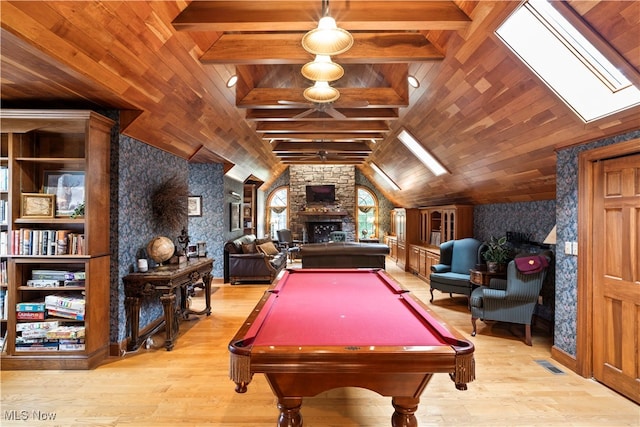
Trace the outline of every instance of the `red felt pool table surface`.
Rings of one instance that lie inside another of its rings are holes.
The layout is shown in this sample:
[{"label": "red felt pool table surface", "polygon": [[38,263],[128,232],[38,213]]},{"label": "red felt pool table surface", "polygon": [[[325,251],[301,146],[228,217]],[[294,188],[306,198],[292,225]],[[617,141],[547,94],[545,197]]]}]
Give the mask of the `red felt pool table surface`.
[{"label": "red felt pool table surface", "polygon": [[340,387],[362,387],[393,398],[392,426],[416,426],[415,414],[421,395],[434,373],[448,373],[458,389],[463,390],[475,377],[474,346],[381,270],[351,269],[299,269],[286,271],[276,284],[270,287],[230,342],[230,377],[236,384],[236,392],[245,393],[254,373],[264,373],[277,398],[280,415],[277,426],[302,426],[301,406],[303,397],[312,396],[330,389]]},{"label": "red felt pool table surface", "polygon": [[247,334],[247,338],[254,337],[253,345],[290,346],[368,346],[372,345],[395,346],[431,346],[449,344],[446,340],[454,337],[411,298],[404,298],[409,294],[389,278],[382,270],[290,270],[276,285],[261,310],[261,314]]}]

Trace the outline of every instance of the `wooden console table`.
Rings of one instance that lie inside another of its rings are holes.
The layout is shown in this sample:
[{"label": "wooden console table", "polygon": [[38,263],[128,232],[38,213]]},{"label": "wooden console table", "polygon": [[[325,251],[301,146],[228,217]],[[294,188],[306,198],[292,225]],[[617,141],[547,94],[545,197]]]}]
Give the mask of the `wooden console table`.
[{"label": "wooden console table", "polygon": [[[125,302],[130,340],[127,350],[134,351],[146,340],[153,330],[141,337],[139,329],[139,320],[141,301],[143,297],[158,295],[163,306],[166,335],[165,346],[168,352],[174,347],[179,329],[179,323],[181,319],[188,319],[190,314],[200,315],[205,313],[208,317],[211,313],[211,287],[213,260],[206,258],[191,258],[185,263],[158,267],[143,273],[139,272],[129,274],[123,278],[125,294]],[[190,309],[187,304],[190,288],[204,288],[206,307],[201,311],[197,312]],[[176,293],[178,289],[180,293],[180,304],[176,304]]]}]

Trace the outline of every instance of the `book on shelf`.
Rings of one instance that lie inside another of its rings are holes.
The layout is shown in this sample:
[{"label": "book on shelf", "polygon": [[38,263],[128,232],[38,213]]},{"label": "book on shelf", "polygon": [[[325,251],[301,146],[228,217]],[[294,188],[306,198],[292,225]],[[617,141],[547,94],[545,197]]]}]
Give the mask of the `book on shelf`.
[{"label": "book on shelf", "polygon": [[0,166],[0,191],[5,192],[9,191],[8,190],[9,184],[8,186],[9,178],[9,171],[7,166]]},{"label": "book on shelf", "polygon": [[7,286],[8,284],[8,263],[6,259],[2,259],[4,260],[0,260],[0,285],[4,285]]},{"label": "book on shelf", "polygon": [[54,351],[58,351],[58,342],[53,342],[31,343],[20,343],[16,342],[15,348],[17,352],[37,352]]},{"label": "book on shelf", "polygon": [[75,313],[84,314],[85,310],[85,298],[81,295],[72,296],[54,295],[46,295],[45,298],[45,306],[48,310],[51,309],[60,309],[73,312]]},{"label": "book on shelf", "polygon": [[64,343],[60,342],[58,346],[59,351],[84,351],[85,349],[85,344],[83,343]]},{"label": "book on shelf", "polygon": [[84,288],[86,283],[86,281],[84,280],[66,280],[63,282],[63,286],[66,287],[75,287]]},{"label": "book on shelf", "polygon": [[86,278],[86,272],[84,271],[77,271],[73,272],[69,271],[70,272],[65,272],[64,277],[65,280],[74,281],[85,280]]},{"label": "book on shelf", "polygon": [[22,302],[16,304],[16,311],[23,312],[44,312],[45,310],[45,303],[43,302]]},{"label": "book on shelf", "polygon": [[49,339],[60,339],[73,340],[80,339],[85,337],[85,326],[60,326],[56,328],[51,329],[46,332],[46,337]]},{"label": "book on shelf", "polygon": [[5,310],[5,307],[7,307],[7,290],[5,289],[0,289],[0,319],[5,321],[8,317],[8,310]]},{"label": "book on shelf", "polygon": [[73,320],[84,321],[85,319],[84,311],[80,312],[72,310],[69,310],[57,307],[47,307],[47,315],[50,317],[55,317]]},{"label": "book on shelf", "polygon": [[45,313],[44,311],[40,312],[22,311],[16,311],[16,320],[44,320],[45,318]]},{"label": "book on shelf", "polygon": [[53,270],[37,269],[33,269],[31,275],[33,280],[49,280],[64,281],[69,271],[65,270]]},{"label": "book on shelf", "polygon": [[0,255],[7,255],[9,251],[9,240],[8,233],[7,231],[4,231],[0,232]]},{"label": "book on shelf", "polygon": [[80,233],[74,233],[69,230],[42,230],[26,228],[21,228],[18,230],[12,230],[10,239],[12,243],[11,248],[11,255],[18,255],[53,256],[58,255],[85,255],[85,241],[84,234]]},{"label": "book on shelf", "polygon": [[37,288],[42,287],[60,287],[62,284],[62,282],[57,280],[49,279],[29,279],[31,280],[27,280],[26,286],[29,287],[33,287]]},{"label": "book on shelf", "polygon": [[43,322],[30,322],[20,323],[16,325],[16,331],[24,333],[30,331],[35,333],[37,332],[42,334],[42,337],[44,337],[47,331],[56,328],[60,326],[58,321],[45,321]]}]

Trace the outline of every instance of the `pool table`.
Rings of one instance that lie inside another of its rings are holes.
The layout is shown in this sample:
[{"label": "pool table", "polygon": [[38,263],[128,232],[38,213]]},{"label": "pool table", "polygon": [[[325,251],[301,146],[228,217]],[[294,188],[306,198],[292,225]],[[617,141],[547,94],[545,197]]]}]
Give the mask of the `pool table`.
[{"label": "pool table", "polygon": [[324,391],[340,387],[362,387],[392,398],[393,412],[391,423],[394,427],[418,426],[415,415],[421,395],[434,373],[448,373],[458,389],[463,390],[475,377],[474,346],[391,278],[383,269],[291,269],[285,271],[281,278],[269,288],[229,344],[231,378],[236,384],[235,392],[245,393],[254,373],[263,373],[278,399],[279,416],[278,426],[296,427],[302,425],[301,406],[303,397],[312,397]]}]

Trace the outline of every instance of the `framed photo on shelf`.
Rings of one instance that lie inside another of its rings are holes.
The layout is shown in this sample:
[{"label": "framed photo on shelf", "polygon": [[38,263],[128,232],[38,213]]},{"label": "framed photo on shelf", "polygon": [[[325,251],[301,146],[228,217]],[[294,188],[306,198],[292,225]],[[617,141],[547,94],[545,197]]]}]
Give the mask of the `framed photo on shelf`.
[{"label": "framed photo on shelf", "polygon": [[202,216],[202,196],[189,196],[188,199],[188,216]]},{"label": "framed photo on shelf", "polygon": [[241,203],[232,202],[230,205],[230,231],[235,231],[241,229]]},{"label": "framed photo on shelf", "polygon": [[72,215],[76,208],[85,203],[85,171],[73,171],[59,170],[57,171],[44,171],[44,193],[48,194],[55,195],[55,216],[65,217]]},{"label": "framed photo on shelf", "polygon": [[55,195],[51,194],[33,193],[22,193],[21,198],[21,218],[53,218],[55,213]]}]

